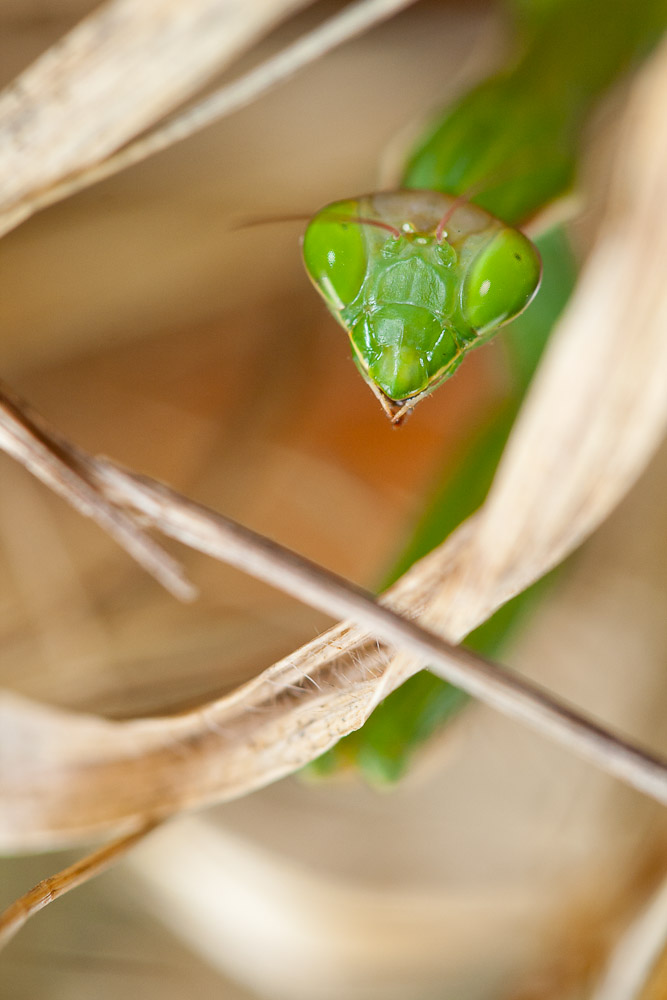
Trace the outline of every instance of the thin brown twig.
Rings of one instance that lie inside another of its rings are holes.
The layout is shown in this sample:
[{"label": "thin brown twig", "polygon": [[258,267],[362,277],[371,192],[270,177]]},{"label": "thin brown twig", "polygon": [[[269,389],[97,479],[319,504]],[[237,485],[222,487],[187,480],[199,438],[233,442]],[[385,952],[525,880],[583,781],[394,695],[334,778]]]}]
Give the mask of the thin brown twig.
[{"label": "thin brown twig", "polygon": [[[169,537],[250,574],[335,617],[349,617],[382,640],[416,655],[418,662],[495,709],[530,726],[663,804],[667,804],[667,762],[602,726],[532,682],[440,638],[375,600],[373,595],[282,546],[144,476],[128,472],[107,459],[93,458],[47,429],[44,421],[33,414],[22,422],[20,406],[12,399],[11,406],[15,418],[31,438],[37,435],[48,455],[57,454],[59,468],[82,470],[74,480],[77,486],[82,479],[102,502],[83,509],[77,492],[71,493],[71,481],[61,473],[57,481],[58,492],[105,528],[99,510],[129,510]],[[43,451],[24,450],[13,454],[39,476]],[[116,531],[114,537],[134,556],[134,536]],[[50,464],[40,478],[50,486]],[[0,387],[0,403],[7,398],[7,390]]]},{"label": "thin brown twig", "polygon": [[0,949],[6,946],[27,921],[31,917],[56,899],[106,870],[120,860],[126,853],[155,829],[162,820],[149,820],[130,832],[112,841],[59,872],[39,882],[0,914]]}]

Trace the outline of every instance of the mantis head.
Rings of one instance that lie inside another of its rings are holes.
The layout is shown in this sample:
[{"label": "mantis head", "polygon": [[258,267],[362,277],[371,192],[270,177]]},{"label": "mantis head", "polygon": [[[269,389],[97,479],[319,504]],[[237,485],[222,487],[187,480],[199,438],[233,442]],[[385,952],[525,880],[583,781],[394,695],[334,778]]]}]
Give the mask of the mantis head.
[{"label": "mantis head", "polygon": [[519,230],[509,227],[476,206],[437,192],[399,191],[333,203],[320,211],[309,224],[304,238],[303,251],[306,270],[334,316],[348,332],[358,368],[395,420],[398,410],[407,411],[455,371],[467,351],[489,339],[498,327],[517,316],[534,297],[541,278],[541,263],[537,250]]}]

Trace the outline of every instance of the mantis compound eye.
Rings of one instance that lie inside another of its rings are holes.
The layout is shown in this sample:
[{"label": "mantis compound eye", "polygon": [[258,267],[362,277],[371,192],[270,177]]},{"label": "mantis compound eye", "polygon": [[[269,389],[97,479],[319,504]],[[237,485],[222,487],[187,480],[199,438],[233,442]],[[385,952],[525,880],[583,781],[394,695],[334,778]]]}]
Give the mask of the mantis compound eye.
[{"label": "mantis compound eye", "polygon": [[541,278],[541,260],[538,252],[529,239],[516,229],[506,227],[500,229],[472,261],[463,284],[461,302],[464,318],[477,332],[484,333],[517,316],[529,303],[537,292]]},{"label": "mantis compound eye", "polygon": [[362,287],[367,268],[367,252],[361,225],[350,217],[358,215],[358,203],[354,199],[335,203],[325,207],[313,218],[306,231],[303,244],[303,257],[308,274],[333,310],[338,311],[353,302]]}]

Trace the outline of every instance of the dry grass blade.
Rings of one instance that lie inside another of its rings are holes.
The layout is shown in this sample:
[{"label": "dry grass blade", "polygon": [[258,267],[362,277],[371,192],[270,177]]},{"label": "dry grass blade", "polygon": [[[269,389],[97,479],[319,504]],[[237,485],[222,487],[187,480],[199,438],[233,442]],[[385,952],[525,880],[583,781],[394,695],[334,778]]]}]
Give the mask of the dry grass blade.
[{"label": "dry grass blade", "polygon": [[311,0],[205,0],[144,0],[139,5],[133,0],[109,0],[27,69],[0,97],[0,230],[5,232],[30,215],[42,192],[63,179],[101,161],[192,96],[207,80],[274,25]]},{"label": "dry grass blade", "polygon": [[[667,233],[655,227],[655,208],[667,198],[667,139],[661,126],[667,94],[667,47],[663,47],[636,86],[622,138],[614,191],[591,258],[575,298],[544,363],[487,502],[477,516],[407,574],[386,597],[388,605],[455,643],[513,594],[550,568],[594,529],[635,480],[663,433],[667,417],[667,298],[664,285]],[[3,702],[0,740],[2,812],[0,835],[5,848],[52,845],[147,814],[174,810],[241,795],[298,768],[362,723],[377,702],[419,666],[409,654],[391,658],[368,634],[345,622],[274,666],[231,695],[177,718],[135,720],[119,723],[53,710],[8,695]]]},{"label": "dry grass blade", "polygon": [[26,922],[30,917],[61,896],[101,873],[114,864],[157,826],[158,821],[142,823],[138,828],[95,851],[63,870],[41,881],[0,914],[0,948],[4,947]]},{"label": "dry grass blade", "polygon": [[8,223],[9,227],[27,216],[150,157],[189,137],[223,117],[239,110],[329,51],[411,4],[415,0],[358,0],[246,74],[221,88],[100,162],[77,171],[26,200]]}]

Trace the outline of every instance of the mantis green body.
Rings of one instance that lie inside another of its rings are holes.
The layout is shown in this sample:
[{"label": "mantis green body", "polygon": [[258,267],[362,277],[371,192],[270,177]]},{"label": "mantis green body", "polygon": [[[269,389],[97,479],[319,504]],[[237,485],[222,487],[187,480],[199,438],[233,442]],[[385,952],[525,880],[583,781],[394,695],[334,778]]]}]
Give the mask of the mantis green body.
[{"label": "mantis green body", "polygon": [[[515,15],[517,40],[514,58],[501,73],[487,80],[447,108],[410,154],[401,182],[408,202],[413,190],[439,192],[459,199],[476,190],[473,200],[511,231],[570,190],[574,182],[583,126],[598,95],[651,48],[667,27],[667,0],[513,0],[509,5]],[[456,462],[450,457],[407,547],[383,581],[385,587],[440,542],[482,502],[547,339],[574,286],[576,267],[564,228],[556,226],[536,241],[545,266],[542,285],[530,309],[508,326],[503,336],[510,387],[507,397],[486,423],[462,434]],[[416,749],[466,702],[462,692],[423,671],[387,698],[360,730],[343,740],[316,764],[320,774],[352,762],[372,781],[395,780],[405,771]],[[510,601],[466,641],[486,656],[496,657],[542,584]],[[466,343],[461,352],[488,340],[518,305],[530,284],[525,273],[509,274],[503,294],[506,303],[514,302],[502,323],[482,327],[481,337],[470,340],[464,327],[456,333]],[[454,369],[437,370],[429,384],[406,398],[409,405],[440,384]],[[468,286],[472,258],[457,259],[459,293]],[[355,199],[345,207],[353,216],[369,210]],[[340,323],[346,326],[344,312],[324,296]],[[368,370],[357,356],[357,363],[368,381]]]}]

